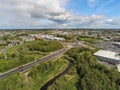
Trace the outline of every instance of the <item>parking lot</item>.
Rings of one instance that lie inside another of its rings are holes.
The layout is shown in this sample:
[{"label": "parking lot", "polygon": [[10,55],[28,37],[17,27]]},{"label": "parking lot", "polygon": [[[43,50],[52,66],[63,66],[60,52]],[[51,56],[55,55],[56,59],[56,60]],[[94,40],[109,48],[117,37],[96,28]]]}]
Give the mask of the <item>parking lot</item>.
[{"label": "parking lot", "polygon": [[120,53],[120,47],[118,47],[112,44],[114,43],[111,41],[105,41],[97,43],[97,47],[104,50],[114,51],[115,52]]}]

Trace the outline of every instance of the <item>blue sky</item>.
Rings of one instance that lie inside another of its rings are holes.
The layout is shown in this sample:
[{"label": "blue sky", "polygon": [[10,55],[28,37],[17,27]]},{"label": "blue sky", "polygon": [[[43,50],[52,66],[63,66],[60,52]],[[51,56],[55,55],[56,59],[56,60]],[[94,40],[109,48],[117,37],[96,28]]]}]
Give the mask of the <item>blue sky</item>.
[{"label": "blue sky", "polygon": [[120,28],[120,22],[119,24],[120,18],[120,11],[119,13],[120,5],[120,0],[0,0],[0,29],[18,29],[25,28],[23,29],[34,28],[40,29],[43,28]]},{"label": "blue sky", "polygon": [[120,12],[118,11],[120,7],[120,0],[71,0],[67,7],[68,9],[72,10],[76,13],[83,14],[81,15],[86,15],[99,14],[97,15],[102,14],[112,18],[113,17],[119,17],[120,16]]}]

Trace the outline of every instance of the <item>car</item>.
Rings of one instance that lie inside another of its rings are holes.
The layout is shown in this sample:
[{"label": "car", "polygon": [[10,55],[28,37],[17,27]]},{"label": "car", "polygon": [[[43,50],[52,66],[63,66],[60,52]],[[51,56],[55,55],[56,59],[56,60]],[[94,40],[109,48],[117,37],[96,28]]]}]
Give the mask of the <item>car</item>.
[{"label": "car", "polygon": [[23,68],[25,66],[21,65],[23,66],[19,66],[19,69]]},{"label": "car", "polygon": [[23,71],[24,66],[23,65],[18,67],[20,70],[21,71]]}]

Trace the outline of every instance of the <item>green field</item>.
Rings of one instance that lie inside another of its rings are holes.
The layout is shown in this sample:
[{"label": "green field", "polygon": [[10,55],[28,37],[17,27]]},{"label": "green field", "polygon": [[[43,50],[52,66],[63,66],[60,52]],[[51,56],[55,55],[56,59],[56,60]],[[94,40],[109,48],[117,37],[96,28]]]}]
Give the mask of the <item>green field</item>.
[{"label": "green field", "polygon": [[77,38],[78,40],[82,41],[91,42],[89,43],[94,42],[101,41],[101,40],[97,38],[87,37],[81,37],[81,36]]},{"label": "green field", "polygon": [[46,55],[51,53],[52,52],[56,51],[63,48],[63,45],[60,43],[56,41],[49,41],[41,40],[37,40],[35,41],[26,43],[22,45],[15,46],[13,47],[8,49],[7,52],[7,56],[8,56],[7,60],[5,60],[3,55],[1,53],[0,56],[0,72],[3,72],[19,66],[30,62],[38,59],[39,58],[40,58]]}]

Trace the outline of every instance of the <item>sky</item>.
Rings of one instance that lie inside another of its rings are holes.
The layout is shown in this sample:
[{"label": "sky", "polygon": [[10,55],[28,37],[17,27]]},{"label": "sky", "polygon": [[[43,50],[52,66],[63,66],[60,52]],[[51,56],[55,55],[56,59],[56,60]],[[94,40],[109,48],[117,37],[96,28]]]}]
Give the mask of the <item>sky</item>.
[{"label": "sky", "polygon": [[120,10],[119,12],[120,6],[120,0],[0,0],[0,29],[34,29],[53,28],[95,28],[102,29],[100,28],[115,29],[120,28]]}]

